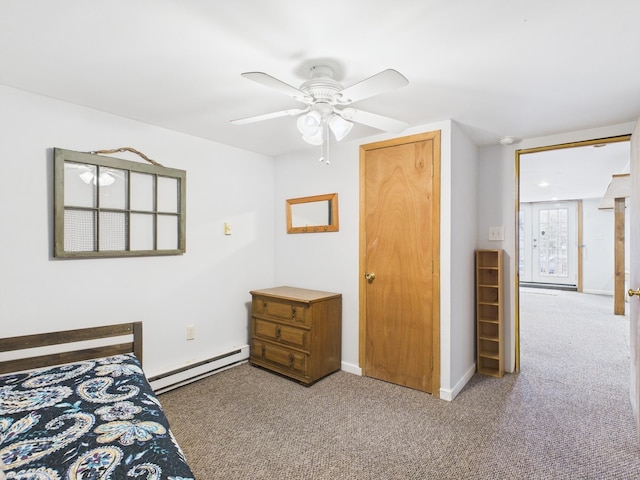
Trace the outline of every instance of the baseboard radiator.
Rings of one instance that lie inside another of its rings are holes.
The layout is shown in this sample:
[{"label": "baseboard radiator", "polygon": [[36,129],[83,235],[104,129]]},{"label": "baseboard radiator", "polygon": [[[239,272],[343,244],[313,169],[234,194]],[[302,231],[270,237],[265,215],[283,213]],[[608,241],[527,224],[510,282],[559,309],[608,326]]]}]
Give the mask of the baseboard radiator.
[{"label": "baseboard radiator", "polygon": [[153,376],[148,379],[155,393],[160,394],[204,378],[247,361],[249,357],[249,345],[244,345],[225,353],[173,370],[157,375]]}]

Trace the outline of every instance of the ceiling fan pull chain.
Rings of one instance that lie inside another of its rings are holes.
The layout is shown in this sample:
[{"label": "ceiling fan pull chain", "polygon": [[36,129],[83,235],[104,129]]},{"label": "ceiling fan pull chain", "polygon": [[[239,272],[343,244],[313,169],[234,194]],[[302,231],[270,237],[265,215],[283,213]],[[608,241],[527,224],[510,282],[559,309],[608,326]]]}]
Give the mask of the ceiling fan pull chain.
[{"label": "ceiling fan pull chain", "polygon": [[325,160],[324,157],[323,153],[324,149],[324,140],[320,145],[320,153],[319,162],[321,163]]},{"label": "ceiling fan pull chain", "polygon": [[326,166],[330,165],[330,157],[329,153],[330,147],[329,148],[330,143],[329,128],[328,123],[325,123],[325,127],[324,125],[325,131],[326,151]]},{"label": "ceiling fan pull chain", "polygon": [[[328,165],[330,165],[329,154],[329,140],[330,142],[329,133],[329,128],[327,123],[323,119],[321,126],[320,125],[322,136],[322,141],[320,145],[321,151],[319,161],[320,163],[324,162]],[[326,158],[323,153],[326,149]]]}]

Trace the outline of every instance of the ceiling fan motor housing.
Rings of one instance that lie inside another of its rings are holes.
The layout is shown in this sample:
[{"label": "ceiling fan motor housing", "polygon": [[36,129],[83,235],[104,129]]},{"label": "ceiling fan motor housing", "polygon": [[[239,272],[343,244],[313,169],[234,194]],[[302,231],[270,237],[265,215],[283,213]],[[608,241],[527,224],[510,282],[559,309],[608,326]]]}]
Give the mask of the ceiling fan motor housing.
[{"label": "ceiling fan motor housing", "polygon": [[337,93],[343,90],[343,86],[338,82],[333,79],[333,71],[329,66],[320,65],[310,68],[310,79],[306,81],[300,86],[300,90],[312,98],[319,103],[326,103],[334,106],[338,101],[339,96]]}]

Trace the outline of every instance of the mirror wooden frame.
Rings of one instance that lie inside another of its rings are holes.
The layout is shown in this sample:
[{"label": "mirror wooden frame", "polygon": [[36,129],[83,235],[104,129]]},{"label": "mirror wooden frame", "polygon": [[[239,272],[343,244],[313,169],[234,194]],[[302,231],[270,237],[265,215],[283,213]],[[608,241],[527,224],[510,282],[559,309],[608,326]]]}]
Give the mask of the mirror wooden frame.
[{"label": "mirror wooden frame", "polygon": [[[286,200],[286,211],[287,233],[312,233],[335,232],[339,231],[338,200],[338,193],[327,194],[289,199]],[[293,217],[292,206],[294,209],[296,205],[312,203],[314,202],[327,202],[327,218],[328,220],[326,224],[312,225],[307,225],[301,226],[293,224]]]}]

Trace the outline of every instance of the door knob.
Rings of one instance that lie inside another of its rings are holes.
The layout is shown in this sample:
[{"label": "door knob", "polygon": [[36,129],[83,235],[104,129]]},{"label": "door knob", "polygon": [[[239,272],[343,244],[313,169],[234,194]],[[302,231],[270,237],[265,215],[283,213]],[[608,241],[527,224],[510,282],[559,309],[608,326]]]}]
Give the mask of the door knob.
[{"label": "door knob", "polygon": [[634,290],[630,288],[627,293],[628,293],[629,297],[636,296],[640,296],[640,289],[638,289]]},{"label": "door knob", "polygon": [[375,277],[375,273],[371,272],[365,273],[365,279],[370,283],[372,283],[374,281]]}]

